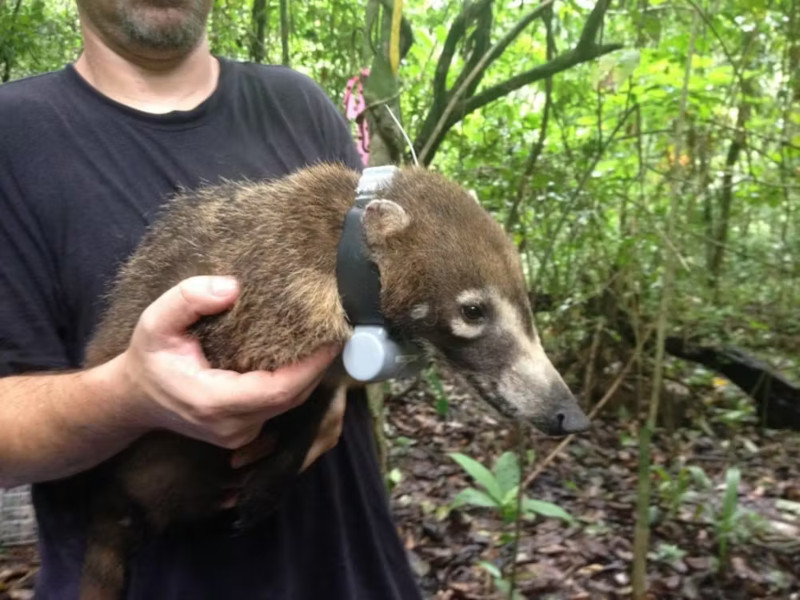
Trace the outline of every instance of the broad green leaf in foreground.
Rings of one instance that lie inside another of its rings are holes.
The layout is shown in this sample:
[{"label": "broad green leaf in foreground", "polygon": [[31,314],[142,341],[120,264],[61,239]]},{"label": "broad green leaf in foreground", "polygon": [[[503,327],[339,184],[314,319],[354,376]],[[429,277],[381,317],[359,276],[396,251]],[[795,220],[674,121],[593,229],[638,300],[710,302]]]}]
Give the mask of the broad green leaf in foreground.
[{"label": "broad green leaf in foreground", "polygon": [[546,517],[559,518],[569,522],[574,521],[573,517],[563,509],[554,504],[549,502],[525,498],[523,501],[523,510],[526,512],[532,512]]},{"label": "broad green leaf in foreground", "polygon": [[466,504],[481,507],[497,508],[500,504],[486,493],[480,490],[473,488],[468,488],[463,490],[457,495],[452,504],[455,508]]},{"label": "broad green leaf in foreground", "polygon": [[449,456],[454,460],[472,477],[496,500],[498,505],[502,500],[502,494],[497,481],[492,473],[483,465],[477,461],[461,453],[450,453]]},{"label": "broad green leaf in foreground", "polygon": [[494,466],[494,475],[500,488],[501,496],[506,496],[508,492],[519,485],[520,477],[520,469],[517,457],[515,453],[510,451],[502,454],[497,460]]}]

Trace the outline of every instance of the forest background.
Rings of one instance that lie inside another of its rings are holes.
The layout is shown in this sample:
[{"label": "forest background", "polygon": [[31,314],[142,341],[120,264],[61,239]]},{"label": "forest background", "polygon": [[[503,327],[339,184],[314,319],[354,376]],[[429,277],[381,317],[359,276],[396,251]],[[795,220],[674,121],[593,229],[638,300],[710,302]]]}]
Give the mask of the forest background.
[{"label": "forest background", "polygon": [[[290,65],[317,81],[344,113],[345,90],[362,84],[367,107],[352,124],[367,122],[371,163],[417,160],[465,185],[508,231],[521,252],[539,329],[547,349],[597,423],[590,434],[561,445],[498,420],[435,369],[408,385],[389,389],[388,416],[380,428],[387,478],[406,544],[427,593],[438,598],[527,597],[787,597],[800,592],[798,553],[800,486],[796,461],[800,423],[800,45],[800,0],[583,0],[532,2],[524,0],[305,0],[215,0],[209,30],[212,51],[224,57]],[[62,67],[76,58],[81,46],[75,5],[69,0],[0,0],[0,78],[5,82]],[[410,139],[406,141],[386,108],[401,121]]]}]

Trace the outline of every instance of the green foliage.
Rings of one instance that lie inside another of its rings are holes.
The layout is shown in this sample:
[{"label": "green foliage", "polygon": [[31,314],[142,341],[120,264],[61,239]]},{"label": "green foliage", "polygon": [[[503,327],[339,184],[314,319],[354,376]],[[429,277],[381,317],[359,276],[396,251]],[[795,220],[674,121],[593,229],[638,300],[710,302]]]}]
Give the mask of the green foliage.
[{"label": "green foliage", "polygon": [[[690,518],[710,525],[714,532],[718,550],[718,565],[724,569],[728,563],[731,546],[744,541],[760,529],[768,531],[771,527],[755,513],[744,509],[739,505],[739,493],[741,474],[739,467],[731,467],[726,470],[722,495],[716,494],[713,482],[701,468],[693,465],[681,467],[673,476],[665,467],[653,465],[650,470],[656,478],[655,487],[662,504],[667,508],[666,514],[661,514],[655,505],[651,507],[651,522],[658,520],[668,520],[677,516],[679,511],[687,506],[692,508]],[[683,557],[684,551],[662,543],[651,556],[653,560],[670,563]]]},{"label": "green foliage", "polygon": [[0,3],[0,77],[4,81],[32,75],[60,67],[76,58],[80,44],[79,28],[75,6],[71,0],[10,0]]},{"label": "green foliage", "polygon": [[[505,452],[496,461],[491,471],[479,462],[461,453],[452,453],[448,455],[461,466],[479,485],[483,489],[467,488],[461,491],[452,502],[453,508],[468,505],[496,509],[505,523],[510,523],[521,517],[530,518],[538,515],[549,518],[557,518],[570,522],[574,520],[567,512],[553,503],[530,499],[524,493],[519,503],[518,498],[521,473],[516,455],[512,452]],[[521,512],[517,509],[521,504]]]},{"label": "green foliage", "polygon": [[738,500],[740,476],[739,468],[732,467],[727,470],[722,508],[716,514],[714,523],[718,543],[720,563],[726,566],[728,559],[730,545],[738,540],[743,532],[741,525],[743,513],[738,508]]},{"label": "green foliage", "polygon": [[[537,316],[550,352],[575,349],[589,323],[582,304],[613,282],[616,303],[648,321],[654,313],[666,248],[678,252],[681,261],[670,330],[765,350],[800,378],[800,363],[788,361],[790,341],[800,330],[795,308],[800,301],[800,189],[796,184],[800,160],[800,110],[792,100],[800,68],[792,62],[789,43],[799,36],[797,20],[786,19],[793,6],[791,0],[756,5],[745,0],[723,0],[712,6],[624,1],[604,22],[603,40],[623,42],[625,48],[558,74],[553,80],[549,114],[540,156],[531,172],[524,169],[532,149],[541,137],[546,99],[544,82],[528,85],[469,115],[450,130],[432,166],[475,190],[482,204],[505,224],[512,206],[518,204],[518,216],[510,231],[519,245],[530,286],[555,298],[555,310]],[[290,64],[319,82],[336,104],[340,105],[346,81],[371,63],[364,35],[365,4],[348,0],[313,0],[289,5]],[[13,79],[58,68],[78,55],[81,39],[73,0],[9,0],[0,5],[0,73]],[[431,108],[435,67],[455,18],[466,4],[456,0],[405,3],[405,15],[414,33],[414,44],[400,68],[402,120],[413,138]],[[249,59],[256,36],[251,0],[215,0],[208,30],[213,52],[238,59]],[[478,92],[546,62],[545,27],[535,20],[510,44],[483,77]],[[554,3],[553,32],[559,53],[576,44],[592,3]],[[674,156],[675,121],[692,23],[699,23],[688,90],[688,111],[681,156]],[[666,240],[662,225],[667,203],[667,177],[675,164],[682,165],[681,191],[684,199],[676,239]],[[264,26],[264,62],[280,62],[281,28],[277,3],[267,1]],[[509,30],[521,16],[519,2],[492,2],[492,39]],[[476,40],[477,26],[473,20],[455,50],[446,85],[453,85]],[[747,115],[743,123],[746,146],[734,165],[725,166],[740,113]],[[727,169],[733,177],[732,201],[725,217],[721,190]],[[708,267],[715,247],[726,249],[718,274],[711,276]]]},{"label": "green foliage", "polygon": [[712,483],[704,471],[699,467],[691,465],[680,468],[674,476],[664,468],[658,465],[652,465],[651,470],[657,477],[656,489],[662,501],[667,507],[667,512],[664,518],[669,519],[675,517],[685,501],[696,498],[699,492],[708,492],[712,487]]},{"label": "green foliage", "polygon": [[653,560],[671,565],[680,561],[687,555],[686,551],[673,544],[660,543],[652,554]]},{"label": "green foliage", "polygon": [[399,469],[395,467],[385,475],[387,490],[391,491],[393,489],[402,481],[403,477],[402,473]]},{"label": "green foliage", "polygon": [[494,565],[486,561],[480,561],[479,563],[492,577],[495,588],[500,593],[509,600],[525,600],[525,598],[520,591],[512,586],[512,582],[504,576],[502,572]]},{"label": "green foliage", "polygon": [[432,366],[424,371],[423,375],[428,385],[428,388],[433,391],[435,408],[439,417],[446,417],[449,411],[449,400],[441,379],[435,367]]}]

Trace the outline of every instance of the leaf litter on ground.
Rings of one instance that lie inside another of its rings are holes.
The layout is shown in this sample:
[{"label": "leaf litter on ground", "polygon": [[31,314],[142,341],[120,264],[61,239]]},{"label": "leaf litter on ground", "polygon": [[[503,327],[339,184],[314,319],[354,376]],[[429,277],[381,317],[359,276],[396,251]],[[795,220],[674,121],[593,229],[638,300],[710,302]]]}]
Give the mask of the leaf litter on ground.
[{"label": "leaf litter on ground", "polygon": [[[386,433],[389,440],[391,466],[403,475],[390,493],[396,520],[427,599],[491,599],[508,598],[482,563],[493,565],[496,571],[507,575],[516,561],[517,588],[523,597],[560,600],[632,597],[630,578],[638,454],[635,443],[638,433],[634,421],[600,416],[589,432],[576,436],[563,452],[524,491],[529,498],[555,503],[576,519],[574,523],[544,518],[524,519],[515,558],[509,537],[513,529],[493,507],[453,506],[453,501],[464,490],[480,484],[448,456],[457,453],[488,465],[518,446],[518,429],[450,381],[443,381],[450,400],[445,417],[435,410],[435,392],[423,383],[387,399]],[[792,432],[759,431],[755,426],[739,425],[735,430],[716,423],[710,433],[682,428],[669,435],[659,430],[653,438],[653,506],[648,581],[651,598],[721,599],[800,599],[800,435]],[[523,479],[559,442],[525,428],[526,456],[522,456]],[[731,528],[727,567],[720,566],[718,528],[724,513]],[[726,473],[735,465],[741,477],[736,503],[725,509]],[[404,444],[393,443],[400,436]]]}]

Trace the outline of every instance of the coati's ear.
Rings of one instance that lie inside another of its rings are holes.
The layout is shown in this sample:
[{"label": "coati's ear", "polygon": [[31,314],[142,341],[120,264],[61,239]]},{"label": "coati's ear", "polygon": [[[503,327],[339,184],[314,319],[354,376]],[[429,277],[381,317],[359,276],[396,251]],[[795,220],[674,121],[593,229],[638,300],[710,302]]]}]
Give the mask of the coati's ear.
[{"label": "coati's ear", "polygon": [[363,223],[367,244],[372,247],[383,245],[387,239],[403,231],[410,224],[410,217],[402,207],[393,201],[384,199],[377,199],[369,202],[365,208]]}]

